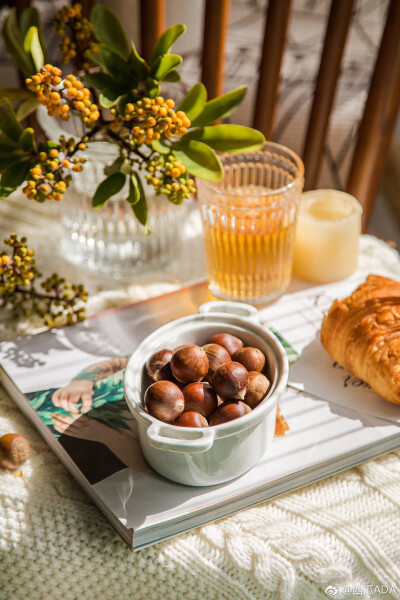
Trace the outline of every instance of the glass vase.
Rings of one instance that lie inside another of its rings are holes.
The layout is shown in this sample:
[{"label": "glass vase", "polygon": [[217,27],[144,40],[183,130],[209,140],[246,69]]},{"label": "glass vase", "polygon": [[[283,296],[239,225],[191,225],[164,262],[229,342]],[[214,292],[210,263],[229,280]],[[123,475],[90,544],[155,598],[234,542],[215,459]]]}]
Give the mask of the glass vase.
[{"label": "glass vase", "polygon": [[[93,142],[83,153],[87,160],[81,173],[74,173],[71,183],[61,202],[61,216],[63,228],[63,236],[61,242],[62,251],[67,260],[98,274],[118,278],[128,277],[133,274],[165,264],[178,254],[182,244],[184,224],[188,216],[190,201],[177,206],[171,204],[165,196],[155,196],[153,188],[143,183],[148,203],[150,235],[146,235],[144,228],[137,220],[130,205],[125,200],[128,194],[127,185],[100,209],[94,209],[91,204],[94,193],[98,185],[104,178],[104,167],[112,163],[120,153],[116,145],[105,142]],[[79,138],[83,134],[81,122],[73,119],[63,122],[48,116],[46,110],[38,110],[39,122],[49,139],[58,140],[60,136]]]}]

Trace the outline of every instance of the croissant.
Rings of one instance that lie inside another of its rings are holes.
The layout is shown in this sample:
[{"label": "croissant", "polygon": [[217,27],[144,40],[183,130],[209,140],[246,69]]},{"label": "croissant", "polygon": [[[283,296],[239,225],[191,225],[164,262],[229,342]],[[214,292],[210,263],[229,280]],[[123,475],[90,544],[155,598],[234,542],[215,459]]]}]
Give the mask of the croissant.
[{"label": "croissant", "polygon": [[382,276],[370,275],[347,299],[334,301],[328,313],[323,320],[321,330],[321,343],[334,360],[360,379],[368,383],[375,392],[391,403],[400,404],[400,283]]}]

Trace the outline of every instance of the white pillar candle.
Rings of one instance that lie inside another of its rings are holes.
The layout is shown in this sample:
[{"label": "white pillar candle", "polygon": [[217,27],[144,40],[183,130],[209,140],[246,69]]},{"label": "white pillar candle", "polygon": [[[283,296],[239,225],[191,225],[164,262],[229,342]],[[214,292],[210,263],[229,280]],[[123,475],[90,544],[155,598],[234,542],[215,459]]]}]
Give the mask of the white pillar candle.
[{"label": "white pillar candle", "polygon": [[306,192],[302,194],[296,232],[293,272],[298,278],[317,283],[326,283],[335,281],[345,278],[355,271],[357,267],[359,239],[361,228],[361,221],[362,207],[354,197],[341,191],[330,189],[320,189]]}]

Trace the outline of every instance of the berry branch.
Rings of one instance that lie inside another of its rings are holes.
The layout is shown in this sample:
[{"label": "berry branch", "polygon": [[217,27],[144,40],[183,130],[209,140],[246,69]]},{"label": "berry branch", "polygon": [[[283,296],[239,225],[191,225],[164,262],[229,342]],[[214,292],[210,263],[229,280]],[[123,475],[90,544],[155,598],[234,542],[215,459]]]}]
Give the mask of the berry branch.
[{"label": "berry branch", "polygon": [[27,317],[33,314],[39,315],[43,320],[45,325],[49,326],[64,320],[69,324],[84,320],[85,316],[85,309],[83,305],[87,301],[88,295],[83,285],[79,284],[71,284],[57,274],[52,275],[40,283],[41,290],[36,287],[37,281],[41,276],[35,265],[34,251],[27,247],[27,238],[18,239],[17,234],[13,233],[3,242],[12,249],[11,256],[6,251],[0,252],[0,300],[1,306],[12,310],[15,316],[23,316]]}]

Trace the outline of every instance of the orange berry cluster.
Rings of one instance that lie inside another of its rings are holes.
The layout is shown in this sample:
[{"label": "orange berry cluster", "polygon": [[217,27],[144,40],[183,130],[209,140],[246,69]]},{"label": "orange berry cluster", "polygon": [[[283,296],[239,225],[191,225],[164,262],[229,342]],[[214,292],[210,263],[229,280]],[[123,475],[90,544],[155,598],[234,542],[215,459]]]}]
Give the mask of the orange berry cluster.
[{"label": "orange berry cluster", "polygon": [[[82,171],[82,166],[86,160],[84,157],[64,158],[60,157],[59,153],[59,149],[53,148],[46,151],[39,152],[38,157],[38,162],[29,172],[29,177],[22,191],[26,194],[28,198],[40,202],[47,200],[51,200],[60,201],[68,185],[72,175],[64,173],[66,168],[76,172]],[[85,143],[79,142],[77,147],[75,147],[75,142],[72,137],[67,143],[64,139],[60,139],[60,149],[64,152],[67,148],[70,153],[76,150],[83,150],[87,147]]]},{"label": "orange berry cluster", "polygon": [[36,93],[37,99],[47,108],[49,116],[54,116],[58,115],[61,120],[68,120],[70,116],[70,108],[74,109],[81,113],[82,119],[85,124],[89,126],[99,119],[100,113],[97,105],[91,102],[89,89],[85,87],[83,82],[79,80],[73,75],[68,75],[64,81],[61,77],[62,73],[60,69],[49,64],[43,66],[40,72],[30,78],[25,79],[28,89]]},{"label": "orange berry cluster", "polygon": [[124,111],[124,115],[116,118],[112,128],[114,131],[120,127],[124,126],[129,128],[129,134],[123,137],[128,139],[133,146],[144,144],[151,145],[154,140],[158,140],[162,137],[183,136],[187,131],[187,129],[190,125],[190,121],[183,111],[174,111],[175,102],[171,99],[164,100],[160,95],[154,99],[144,98],[134,103],[127,103]]},{"label": "orange berry cluster", "polygon": [[66,78],[64,82],[65,97],[70,102],[72,107],[80,112],[84,123],[89,126],[91,125],[99,119],[100,115],[99,109],[97,105],[91,102],[90,95],[90,90],[84,86],[83,82],[77,79],[74,75],[70,74]]},{"label": "orange berry cluster", "polygon": [[158,155],[146,164],[146,169],[148,173],[146,176],[147,181],[155,188],[156,194],[164,194],[168,197],[169,201],[175,204],[180,204],[185,198],[189,198],[195,191],[194,180],[189,178],[184,165],[171,154],[167,156]]},{"label": "orange berry cluster", "polygon": [[[93,39],[93,26],[89,20],[82,16],[82,4],[75,4],[72,6],[66,5],[61,9],[53,20],[52,25],[57,34],[64,36],[66,26],[70,27],[72,31],[72,38],[85,46]],[[65,64],[69,63],[73,59],[77,57],[77,44],[67,36],[62,38],[60,47],[62,52],[62,59]],[[89,62],[88,65],[82,64],[83,68],[90,67]]]}]

